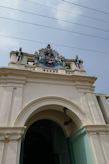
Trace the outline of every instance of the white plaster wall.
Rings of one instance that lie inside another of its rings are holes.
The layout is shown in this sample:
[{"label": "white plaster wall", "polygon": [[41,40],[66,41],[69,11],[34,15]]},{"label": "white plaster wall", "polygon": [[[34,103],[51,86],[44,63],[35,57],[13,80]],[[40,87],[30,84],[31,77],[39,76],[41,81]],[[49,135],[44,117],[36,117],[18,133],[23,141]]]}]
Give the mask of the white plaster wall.
[{"label": "white plaster wall", "polygon": [[0,125],[3,126],[9,126],[13,125],[13,120],[14,122],[25,106],[32,102],[32,101],[45,97],[57,97],[63,98],[75,104],[83,111],[84,115],[83,124],[105,124],[104,119],[98,104],[97,103],[95,95],[91,92],[86,93],[86,89],[79,90],[74,84],[78,85],[78,81],[74,83],[73,81],[64,80],[58,79],[59,80],[54,80],[48,79],[50,80],[43,79],[39,77],[38,79],[36,78],[24,78],[24,84],[21,84],[20,79],[22,79],[22,75],[21,77],[16,77],[15,75],[14,79],[19,79],[18,84],[16,81],[11,83],[12,82],[8,82],[5,85],[0,87],[0,98],[1,96],[0,102],[1,100],[0,107]]},{"label": "white plaster wall", "polygon": [[51,81],[51,84],[50,81],[40,80],[38,83],[36,80],[36,83],[27,83],[24,88],[24,94],[23,105],[27,104],[33,100],[43,97],[52,96],[65,98],[69,100],[79,104],[80,102],[80,98],[78,93],[75,87],[70,83],[68,84],[64,82],[61,83],[60,81]]}]

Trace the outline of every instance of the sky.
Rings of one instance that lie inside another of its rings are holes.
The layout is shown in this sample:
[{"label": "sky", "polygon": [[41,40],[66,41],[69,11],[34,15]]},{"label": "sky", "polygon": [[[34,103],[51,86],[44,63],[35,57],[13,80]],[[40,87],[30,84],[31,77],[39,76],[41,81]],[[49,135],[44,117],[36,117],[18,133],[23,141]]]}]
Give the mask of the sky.
[{"label": "sky", "polygon": [[[0,0],[0,67],[8,66],[9,59],[9,55],[10,51],[19,49],[19,47],[22,47],[23,51],[29,53],[33,53],[38,50],[46,47],[49,42],[52,48],[56,50],[58,53],[66,58],[74,58],[77,54],[84,62],[84,67],[88,75],[95,76],[98,78],[95,84],[95,92],[98,93],[109,94],[109,32],[109,0],[65,0],[71,2],[99,10],[105,12],[100,12],[77,6],[67,2],[64,2],[61,0],[5,0]],[[24,13],[12,9],[12,8],[30,12],[36,13],[39,15],[32,14]],[[16,21],[15,20],[19,20],[23,21],[23,23]],[[13,21],[6,18],[8,18],[15,19]],[[22,40],[17,38],[28,39],[26,40]],[[50,17],[54,17],[56,19],[51,19]],[[47,17],[38,16],[38,15],[46,16]],[[30,24],[24,23],[24,21],[29,23]],[[48,25],[52,28],[47,28]],[[35,40],[33,41],[26,41],[28,40]],[[62,45],[68,45],[66,47]],[[43,24],[46,28],[42,26]]]}]

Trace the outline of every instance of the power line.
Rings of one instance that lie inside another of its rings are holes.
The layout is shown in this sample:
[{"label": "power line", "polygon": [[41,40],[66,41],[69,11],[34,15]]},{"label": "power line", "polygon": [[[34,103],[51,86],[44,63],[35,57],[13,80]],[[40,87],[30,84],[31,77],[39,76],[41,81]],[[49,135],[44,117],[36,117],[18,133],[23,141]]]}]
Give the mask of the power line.
[{"label": "power line", "polygon": [[[24,0],[24,1],[38,5],[45,7],[51,8],[52,9],[57,10],[57,8],[50,5],[43,4],[35,1],[29,0]],[[109,23],[109,21],[108,21],[101,19],[93,17],[88,16],[86,15],[80,14],[78,15],[86,18],[89,19],[96,21],[107,23]],[[60,11],[67,13],[71,15],[73,15],[73,12],[69,12],[68,10],[60,9]]]},{"label": "power line", "polygon": [[109,15],[109,12],[105,12],[105,11],[93,8],[90,8],[90,7],[79,4],[69,1],[64,0],[60,0],[62,1],[66,3],[67,3],[78,6],[84,8],[94,11],[104,14],[105,14]]},{"label": "power line", "polygon": [[[56,44],[52,42],[51,43],[51,44],[58,47],[62,47],[66,48],[75,49],[82,51],[87,51],[93,53],[91,52],[96,53],[103,54],[104,56],[104,54],[108,55],[109,53],[109,52],[101,51],[93,49],[80,48],[80,47],[71,46],[63,44]],[[19,37],[15,36],[8,35],[0,34],[1,37],[10,38],[12,39],[26,41],[35,43],[44,44],[48,44],[48,42],[46,42],[35,40],[24,38]]]},{"label": "power line", "polygon": [[63,22],[73,24],[79,26],[85,27],[86,28],[93,29],[106,32],[109,32],[109,30],[101,28],[94,26],[90,26],[86,24],[76,23],[62,19],[60,19],[53,17],[40,14],[38,14],[38,13],[25,10],[23,10],[15,8],[4,6],[2,6],[0,5],[1,8],[9,9],[12,10],[24,13],[34,15],[41,17],[50,19],[54,20],[58,20]]},{"label": "power line", "polygon": [[109,38],[95,35],[89,34],[84,33],[75,31],[69,30],[64,29],[51,26],[50,26],[39,24],[34,23],[26,21],[16,19],[4,17],[0,17],[0,19],[3,19],[16,22],[20,23],[27,24],[31,25],[45,28],[53,30],[57,30],[58,31],[72,33],[77,35],[81,35],[81,36],[94,38],[99,39],[105,40],[109,40]]}]

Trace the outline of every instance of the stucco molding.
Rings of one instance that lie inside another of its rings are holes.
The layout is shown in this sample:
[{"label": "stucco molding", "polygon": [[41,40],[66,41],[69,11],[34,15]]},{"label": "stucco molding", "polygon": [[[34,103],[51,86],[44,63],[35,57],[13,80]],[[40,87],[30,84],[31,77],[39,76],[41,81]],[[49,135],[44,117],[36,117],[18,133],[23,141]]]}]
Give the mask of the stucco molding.
[{"label": "stucco molding", "polygon": [[[43,97],[38,99],[37,99],[31,102],[26,105],[25,106],[14,122],[14,126],[19,125],[24,126],[26,122],[29,118],[32,115],[36,113],[34,112],[36,112],[42,107],[49,105],[56,105],[63,106],[63,109],[65,106],[68,110],[69,108],[70,113],[70,117],[74,117],[72,118],[76,124],[83,124],[81,123],[85,120],[86,116],[85,113],[79,106],[72,102],[66,99],[59,97]],[[57,108],[56,110],[58,110]]]},{"label": "stucco molding", "polygon": [[84,128],[87,134],[88,133],[109,133],[109,125],[87,125],[85,126],[84,127]]},{"label": "stucco molding", "polygon": [[0,127],[0,141],[7,142],[12,141],[16,141],[20,140],[22,136],[24,133],[25,127]]},{"label": "stucco molding", "polygon": [[[81,75],[68,75],[52,73],[38,72],[30,70],[21,69],[9,68],[5,67],[1,67],[0,70],[0,80],[4,78],[5,81],[5,77],[6,77],[8,81],[9,75],[13,76],[12,75],[14,76],[12,77],[17,76],[18,79],[21,80],[21,81],[26,79],[24,77],[28,78],[37,78],[53,80],[55,79],[55,80],[59,79],[58,80],[70,81],[77,82],[75,81],[84,82],[88,82],[90,86],[91,85],[95,82],[97,78],[93,76]],[[22,76],[23,78],[24,79],[20,79],[21,77],[19,76]],[[14,80],[13,78],[12,80]]]}]

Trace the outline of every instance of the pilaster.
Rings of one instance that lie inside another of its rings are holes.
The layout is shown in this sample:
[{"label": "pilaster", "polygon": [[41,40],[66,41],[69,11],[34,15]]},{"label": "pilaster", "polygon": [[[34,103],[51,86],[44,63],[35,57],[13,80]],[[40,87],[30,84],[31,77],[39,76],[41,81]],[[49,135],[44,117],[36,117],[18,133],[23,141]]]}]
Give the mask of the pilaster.
[{"label": "pilaster", "polygon": [[101,110],[105,119],[106,123],[109,124],[109,105],[106,101],[106,96],[104,95],[97,95],[97,99],[101,108]]},{"label": "pilaster", "polygon": [[11,114],[11,110],[13,95],[13,87],[3,87],[3,90],[1,98],[2,100],[0,106],[0,114],[1,112],[0,117],[0,125],[3,126],[7,126],[9,118],[10,112]]},{"label": "pilaster", "polygon": [[14,83],[14,86],[12,86],[7,83],[6,85],[0,87],[2,92],[0,93],[1,97],[0,102],[0,126],[12,126],[13,121],[16,116],[17,118],[17,116],[22,109],[22,105],[23,101],[22,103],[23,95],[23,84],[22,86],[20,85],[15,85]]},{"label": "pilaster", "polygon": [[19,164],[20,151],[21,141],[21,137],[24,133],[24,131],[25,127],[0,127],[0,164]]},{"label": "pilaster", "polygon": [[109,164],[109,125],[88,125],[90,126],[86,126],[84,127],[89,139],[90,145],[92,151],[94,162],[94,164]]},{"label": "pilaster", "polygon": [[93,124],[105,124],[105,122],[101,111],[99,106],[97,102],[96,96],[92,93],[86,93],[86,100],[89,107],[90,112],[92,117]]}]

